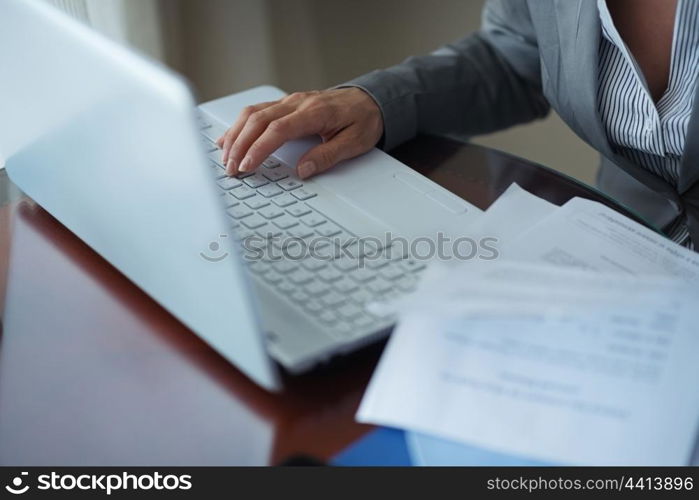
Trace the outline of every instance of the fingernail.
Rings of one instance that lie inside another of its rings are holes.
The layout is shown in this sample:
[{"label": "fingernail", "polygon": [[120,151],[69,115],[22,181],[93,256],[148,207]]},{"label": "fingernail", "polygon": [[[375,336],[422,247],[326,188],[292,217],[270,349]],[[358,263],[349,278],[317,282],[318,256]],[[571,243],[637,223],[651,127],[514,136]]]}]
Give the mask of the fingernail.
[{"label": "fingernail", "polygon": [[249,157],[245,157],[242,162],[239,168],[240,172],[246,172],[250,170],[251,170],[251,160]]},{"label": "fingernail", "polygon": [[304,179],[313,175],[316,171],[316,167],[314,162],[310,161],[303,162],[298,168],[298,176]]},{"label": "fingernail", "polygon": [[231,158],[232,159],[229,159],[226,165],[226,171],[228,175],[234,175],[236,172],[236,165],[235,161]]}]

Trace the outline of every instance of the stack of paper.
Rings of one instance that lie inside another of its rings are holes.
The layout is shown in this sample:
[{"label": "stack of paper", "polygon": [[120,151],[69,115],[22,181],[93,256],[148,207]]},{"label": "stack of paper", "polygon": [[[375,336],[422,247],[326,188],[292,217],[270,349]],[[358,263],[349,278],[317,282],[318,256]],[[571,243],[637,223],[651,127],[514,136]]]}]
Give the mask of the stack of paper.
[{"label": "stack of paper", "polygon": [[699,396],[693,388],[699,377],[698,291],[696,284],[699,256],[599,204],[575,198],[559,209],[514,186],[484,214],[479,232],[501,237],[503,258],[490,262],[436,263],[429,268],[416,294],[393,306],[405,311],[371,381],[358,413],[359,420],[415,431],[408,440],[419,461],[435,464],[481,463],[498,464],[676,465],[689,463],[699,422]]}]

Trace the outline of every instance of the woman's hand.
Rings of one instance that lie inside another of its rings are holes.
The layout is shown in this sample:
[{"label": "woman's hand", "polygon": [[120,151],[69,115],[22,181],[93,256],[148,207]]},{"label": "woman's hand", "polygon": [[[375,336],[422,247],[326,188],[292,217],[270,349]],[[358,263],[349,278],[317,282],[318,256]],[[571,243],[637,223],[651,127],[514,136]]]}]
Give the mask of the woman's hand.
[{"label": "woman's hand", "polygon": [[343,160],[357,156],[369,150],[376,145],[383,133],[383,119],[379,107],[369,95],[359,88],[343,88],[330,90],[295,93],[277,101],[262,103],[245,108],[235,122],[217,142],[222,151],[222,161],[229,175],[254,170],[271,154],[287,141],[310,135],[320,135],[324,142],[310,150],[300,159],[296,167],[299,178],[307,178],[328,169]]}]

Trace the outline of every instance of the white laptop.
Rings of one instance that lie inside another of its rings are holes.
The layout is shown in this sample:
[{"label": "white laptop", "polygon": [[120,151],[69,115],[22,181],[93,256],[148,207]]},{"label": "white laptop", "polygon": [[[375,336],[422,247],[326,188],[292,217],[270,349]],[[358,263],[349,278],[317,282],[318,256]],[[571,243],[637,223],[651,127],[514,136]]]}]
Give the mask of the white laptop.
[{"label": "white laptop", "polygon": [[267,85],[202,104],[197,110],[188,87],[179,76],[118,46],[40,1],[6,0],[0,3],[0,110],[0,151],[12,180],[43,207],[254,381],[271,391],[280,389],[279,366],[294,374],[381,338],[389,332],[395,318],[371,314],[366,304],[412,291],[439,234],[454,239],[465,234],[479,210],[377,149],[310,180],[300,181],[293,172],[298,158],[319,139],[310,138],[285,144],[249,177],[225,177],[213,140],[220,136],[245,105],[281,98],[285,93]]}]

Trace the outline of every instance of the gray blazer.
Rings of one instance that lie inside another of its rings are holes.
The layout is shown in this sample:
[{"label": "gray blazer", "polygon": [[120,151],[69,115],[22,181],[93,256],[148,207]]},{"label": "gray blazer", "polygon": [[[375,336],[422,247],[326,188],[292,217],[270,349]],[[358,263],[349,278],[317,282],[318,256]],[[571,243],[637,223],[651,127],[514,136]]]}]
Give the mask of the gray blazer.
[{"label": "gray blazer", "polygon": [[686,211],[693,242],[699,242],[699,121],[695,107],[690,123],[678,185],[673,186],[660,177],[616,154],[608,142],[598,111],[596,99],[598,51],[600,36],[599,16],[595,0],[488,0],[484,9],[481,30],[455,43],[447,45],[429,55],[410,58],[397,66],[372,72],[347,83],[362,88],[372,95],[382,109],[385,127],[383,148],[389,149],[421,133],[475,135],[490,132],[543,117],[552,106],[576,134],[602,154],[602,163],[597,179],[599,189],[631,208],[660,229]]}]

